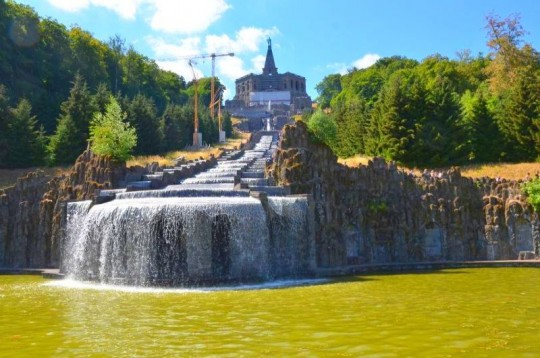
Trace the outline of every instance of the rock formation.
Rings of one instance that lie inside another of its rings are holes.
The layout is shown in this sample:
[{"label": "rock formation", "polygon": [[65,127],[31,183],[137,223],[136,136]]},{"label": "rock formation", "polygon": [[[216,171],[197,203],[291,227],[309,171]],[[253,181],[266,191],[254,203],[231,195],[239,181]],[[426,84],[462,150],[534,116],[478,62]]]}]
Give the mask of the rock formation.
[{"label": "rock formation", "polygon": [[63,206],[66,201],[91,199],[96,189],[113,188],[125,176],[126,170],[125,165],[116,163],[108,158],[97,156],[88,150],[81,154],[68,174],[61,177],[51,178],[39,170],[18,180],[15,186],[0,191],[0,267],[58,267],[58,246],[61,239],[61,227],[64,214]]},{"label": "rock formation", "polygon": [[326,145],[314,143],[304,123],[299,122],[295,126],[285,126],[273,164],[268,168],[267,174],[279,185],[289,186],[292,193],[311,193],[315,202],[315,216],[318,266],[327,267],[367,263],[455,260],[517,259],[520,251],[535,251],[538,257],[538,239],[537,220],[519,188],[519,183],[510,182],[494,185],[495,180],[487,179],[476,181],[462,176],[458,168],[453,168],[435,177],[429,175],[418,177],[400,170],[392,163],[376,158],[366,166],[351,168],[337,163],[336,157]]}]

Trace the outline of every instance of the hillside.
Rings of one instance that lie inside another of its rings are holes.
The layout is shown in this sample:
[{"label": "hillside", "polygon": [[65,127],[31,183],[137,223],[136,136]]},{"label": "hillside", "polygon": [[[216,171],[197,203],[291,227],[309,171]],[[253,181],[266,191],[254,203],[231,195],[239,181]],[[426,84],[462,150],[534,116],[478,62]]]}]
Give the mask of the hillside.
[{"label": "hillside", "polygon": [[[45,165],[69,165],[86,147],[89,133],[88,128],[94,114],[103,111],[111,95],[115,97],[125,112],[127,122],[136,129],[138,138],[135,155],[149,155],[181,149],[190,142],[193,129],[193,89],[183,78],[172,72],[161,70],[155,62],[139,53],[119,36],[112,34],[108,42],[100,41],[87,31],[75,25],[69,28],[50,18],[42,18],[30,7],[10,1],[0,0],[0,168],[17,168]],[[210,118],[208,110],[210,83],[209,79],[201,79],[199,84],[200,94],[200,126],[205,135],[205,141],[210,144],[218,140],[217,126]],[[225,116],[225,130],[231,133],[230,119]]]}]

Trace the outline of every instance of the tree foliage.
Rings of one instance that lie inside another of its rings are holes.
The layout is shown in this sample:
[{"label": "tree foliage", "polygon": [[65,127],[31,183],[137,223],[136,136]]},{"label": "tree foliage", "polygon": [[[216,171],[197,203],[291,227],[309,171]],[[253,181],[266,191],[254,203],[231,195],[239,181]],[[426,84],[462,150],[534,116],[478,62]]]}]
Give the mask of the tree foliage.
[{"label": "tree foliage", "polygon": [[329,107],[329,113],[337,125],[336,138],[329,144],[338,155],[345,157],[360,153],[385,157],[409,166],[432,167],[456,165],[482,162],[536,160],[540,155],[540,55],[532,46],[524,42],[524,31],[517,16],[501,19],[490,15],[487,19],[488,45],[492,51],[487,57],[480,54],[475,57],[466,50],[459,53],[457,59],[450,59],[437,54],[428,57],[420,62],[400,57],[383,58],[369,68],[359,70],[355,68],[344,75],[329,75],[317,86],[321,107]]},{"label": "tree foliage", "polygon": [[90,124],[90,138],[91,148],[94,153],[104,156],[108,156],[118,161],[125,161],[130,158],[133,149],[137,143],[137,134],[135,128],[132,128],[126,121],[127,115],[122,110],[115,98],[111,96],[110,103],[106,106],[105,113],[96,112]]},{"label": "tree foliage", "polygon": [[336,124],[332,118],[321,110],[319,109],[312,114],[307,124],[310,131],[315,137],[319,141],[326,144],[331,147],[335,144],[337,128]]},{"label": "tree foliage", "polygon": [[[17,143],[8,141],[8,122],[12,121],[14,111],[24,98],[28,100],[21,108],[31,108],[33,125],[33,131],[39,131],[40,141],[48,142],[46,153],[50,164],[71,164],[88,145],[90,122],[96,112],[104,114],[111,92],[122,105],[128,115],[126,119],[137,132],[139,138],[135,152],[142,154],[157,154],[165,150],[181,149],[191,142],[193,130],[193,87],[187,85],[183,78],[172,72],[160,69],[156,62],[140,54],[132,47],[127,47],[124,40],[118,35],[112,36],[108,42],[102,42],[78,26],[66,27],[51,19],[40,17],[31,7],[10,1],[0,0],[0,168],[8,165],[21,167],[40,162],[32,151],[13,156]],[[207,143],[218,142],[217,124],[211,120],[207,109],[210,99],[210,79],[202,78],[200,84],[201,130]]]}]

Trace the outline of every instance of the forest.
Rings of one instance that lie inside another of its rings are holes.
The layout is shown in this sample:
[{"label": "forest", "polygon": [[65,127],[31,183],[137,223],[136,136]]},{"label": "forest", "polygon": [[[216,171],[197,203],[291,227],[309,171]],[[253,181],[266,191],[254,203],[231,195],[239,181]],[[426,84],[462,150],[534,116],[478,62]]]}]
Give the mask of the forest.
[{"label": "forest", "polygon": [[468,50],[457,53],[457,59],[452,59],[436,54],[419,61],[400,57],[383,58],[371,67],[364,69],[351,69],[346,75],[330,74],[317,85],[319,109],[305,119],[317,138],[328,144],[341,158],[360,154],[383,157],[410,167],[442,167],[475,163],[533,161],[540,158],[540,57],[538,52],[524,40],[526,33],[517,14],[504,19],[490,15],[486,19],[488,54],[472,56]]},{"label": "forest", "polygon": [[[193,83],[186,83],[185,79],[172,72],[161,70],[154,61],[138,53],[118,35],[113,36],[106,42],[99,41],[90,33],[76,26],[68,28],[52,19],[40,17],[31,7],[4,0],[0,0],[0,168],[17,168],[46,165],[70,165],[87,146],[92,118],[98,113],[104,113],[112,97],[121,107],[128,125],[135,129],[137,138],[134,154],[154,154],[181,149],[191,142],[193,130]],[[199,79],[199,126],[206,142],[210,144],[218,140],[218,126],[210,117],[208,106],[210,99],[210,78]],[[232,129],[229,116],[224,116],[224,128],[230,136]]]}]

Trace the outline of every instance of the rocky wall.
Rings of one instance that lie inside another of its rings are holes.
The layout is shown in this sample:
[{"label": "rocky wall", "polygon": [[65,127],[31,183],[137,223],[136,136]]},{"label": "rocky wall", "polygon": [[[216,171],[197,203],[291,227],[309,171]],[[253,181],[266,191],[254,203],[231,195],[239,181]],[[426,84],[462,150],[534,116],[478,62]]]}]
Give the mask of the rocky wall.
[{"label": "rocky wall", "polygon": [[62,236],[61,229],[64,216],[64,202],[72,200],[82,200],[91,199],[96,189],[105,189],[114,187],[119,181],[125,177],[126,169],[124,164],[118,164],[107,158],[95,155],[90,151],[85,151],[77,160],[67,175],[60,177],[50,178],[41,171],[37,171],[19,179],[15,186],[0,191],[0,267],[57,267],[59,258],[58,251]]},{"label": "rocky wall", "polygon": [[375,158],[366,166],[351,168],[337,163],[337,159],[329,148],[321,144],[314,144],[310,138],[305,124],[300,122],[293,126],[285,126],[273,164],[268,168],[267,175],[273,179],[277,185],[289,186],[293,194],[312,194],[315,204],[317,263],[319,267],[327,267],[370,263],[457,260],[516,259],[520,251],[538,250],[538,240],[532,239],[538,232],[535,228],[537,220],[519,190],[519,183],[507,182],[494,184],[494,180],[488,179],[477,181],[462,176],[458,168],[453,168],[436,177],[427,176],[419,177],[398,169],[393,163],[386,163],[383,159]]}]

